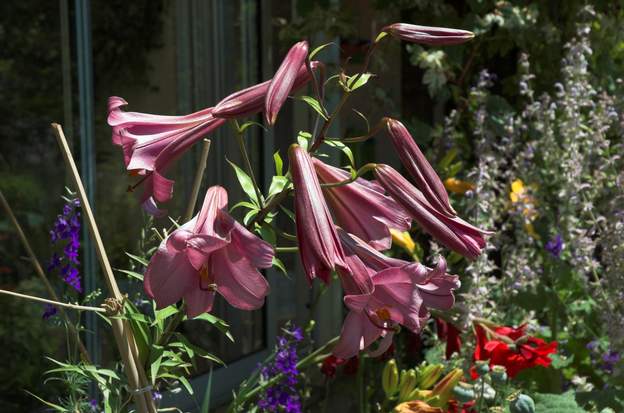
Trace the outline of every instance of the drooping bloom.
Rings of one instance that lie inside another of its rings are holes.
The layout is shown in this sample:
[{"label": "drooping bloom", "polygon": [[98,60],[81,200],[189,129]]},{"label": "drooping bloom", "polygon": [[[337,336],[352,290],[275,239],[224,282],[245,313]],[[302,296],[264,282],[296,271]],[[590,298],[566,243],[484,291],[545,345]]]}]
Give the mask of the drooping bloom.
[{"label": "drooping bloom", "polygon": [[265,100],[265,114],[266,120],[269,125],[273,125],[276,121],[279,110],[287,98],[295,83],[297,75],[308,54],[308,45],[307,41],[301,41],[292,46],[272,79],[267,92]]},{"label": "drooping bloom", "polygon": [[170,234],[161,244],[148,265],[144,279],[144,287],[147,295],[156,301],[158,308],[163,308],[185,298],[187,315],[193,317],[211,311],[215,294],[219,293],[234,307],[245,310],[252,310],[261,307],[269,290],[269,285],[257,269],[271,267],[274,253],[271,245],[257,237],[232,218],[226,211],[227,203],[227,191],[218,185],[208,189],[202,208],[197,216]]},{"label": "drooping bloom", "polygon": [[298,145],[292,144],[288,152],[293,183],[295,191],[295,205],[297,236],[302,264],[310,283],[316,276],[326,283],[330,281],[331,272],[337,268],[346,268],[343,251],[331,216],[323,195],[310,155]]},{"label": "drooping bloom", "polygon": [[435,46],[454,45],[464,43],[474,38],[474,33],[464,30],[448,28],[425,26],[402,23],[396,23],[385,27],[382,31],[386,32],[394,37],[410,42]]},{"label": "drooping bloom", "polygon": [[[341,275],[345,292],[344,302],[350,311],[344,322],[340,339],[333,351],[336,356],[342,358],[352,357],[381,337],[385,337],[374,354],[381,354],[390,346],[394,327],[400,324],[414,332],[420,331],[424,322],[429,316],[427,307],[445,310],[450,308],[454,305],[453,289],[460,287],[457,277],[446,274],[446,263],[441,256],[436,268],[432,270],[419,263],[411,263],[401,260],[386,257],[358,238],[340,229],[339,234],[345,250],[346,258],[350,271],[350,278]],[[371,286],[360,280],[368,278]],[[355,280],[350,284],[342,279]],[[356,286],[353,290],[348,289],[351,285]]]},{"label": "drooping bloom", "polygon": [[414,180],[417,188],[421,191],[429,203],[437,210],[451,217],[458,215],[450,204],[447,192],[441,180],[416,143],[405,126],[400,121],[393,119],[387,119],[387,127],[389,135],[397,153],[403,165]]},{"label": "drooping bloom", "polygon": [[489,360],[491,366],[496,365],[505,366],[508,376],[513,378],[522,370],[536,366],[549,367],[552,361],[547,355],[556,353],[558,343],[555,341],[548,343],[541,339],[526,334],[526,324],[516,328],[504,326],[498,326],[485,328],[479,324],[475,324],[476,346],[473,356],[474,360]]},{"label": "drooping bloom", "polygon": [[109,98],[108,107],[109,112],[108,123],[113,129],[112,140],[114,144],[122,147],[124,156],[124,162],[129,174],[143,176],[139,183],[145,188],[139,200],[146,211],[155,215],[164,215],[165,211],[156,208],[156,201],[165,202],[171,199],[174,181],[162,176],[174,162],[194,144],[223,124],[226,120],[214,118],[211,107],[189,115],[181,116],[166,116],[124,111],[120,108],[128,103],[124,99],[114,96]]},{"label": "drooping bloom", "polygon": [[[214,116],[220,118],[235,118],[249,116],[263,111],[265,107],[265,101],[272,79],[266,81],[229,95],[216,105],[213,112]],[[298,90],[311,80],[310,74],[305,64],[302,64],[298,71],[293,85],[289,93]],[[317,61],[310,62],[312,70],[316,70],[322,63]]]},{"label": "drooping bloom", "polygon": [[421,191],[416,188],[395,170],[388,165],[378,164],[375,170],[376,177],[388,194],[400,204],[423,229],[447,247],[456,252],[470,259],[476,259],[486,244],[484,236],[492,233],[475,227],[458,217],[449,217],[431,205]]},{"label": "drooping bloom", "polygon": [[[345,185],[323,188],[324,197],[331,208],[338,225],[348,232],[353,234],[366,241],[377,250],[385,250],[390,248],[392,243],[390,228],[406,231],[411,227],[411,220],[408,214],[391,198],[385,195],[383,189],[378,185],[361,178]],[[343,170],[326,164],[318,159],[314,158],[313,163],[320,182],[326,184],[341,182],[350,179],[350,174]]]}]

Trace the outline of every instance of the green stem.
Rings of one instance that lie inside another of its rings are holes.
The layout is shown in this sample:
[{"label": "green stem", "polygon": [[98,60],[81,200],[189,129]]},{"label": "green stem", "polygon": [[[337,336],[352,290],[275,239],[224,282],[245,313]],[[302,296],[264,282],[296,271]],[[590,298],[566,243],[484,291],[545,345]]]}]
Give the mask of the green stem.
[{"label": "green stem", "polygon": [[324,183],[320,184],[321,187],[326,188],[337,187],[349,184],[355,181],[360,177],[370,170],[374,170],[378,165],[374,163],[369,163],[358,169],[355,175],[347,180],[329,183]]},{"label": "green stem", "polygon": [[356,377],[358,392],[358,407],[360,413],[365,413],[365,391],[364,370],[365,364],[364,357],[360,357],[360,363],[359,367],[357,371],[357,377]]},{"label": "green stem", "polygon": [[298,252],[299,250],[299,248],[295,246],[293,247],[275,247],[275,252],[284,252],[282,253],[291,252]]},{"label": "green stem", "polygon": [[170,321],[165,328],[162,334],[156,344],[162,346],[166,345],[173,334],[177,328],[184,318],[185,314],[185,303],[183,303],[179,309],[177,314]]},{"label": "green stem", "polygon": [[239,146],[240,151],[248,173],[252,181],[254,188],[260,207],[263,208],[264,204],[262,194],[255,178],[255,175],[251,163],[250,159],[248,155],[244,141],[243,134],[240,130],[238,123],[234,119],[234,123],[236,128],[236,135]]}]

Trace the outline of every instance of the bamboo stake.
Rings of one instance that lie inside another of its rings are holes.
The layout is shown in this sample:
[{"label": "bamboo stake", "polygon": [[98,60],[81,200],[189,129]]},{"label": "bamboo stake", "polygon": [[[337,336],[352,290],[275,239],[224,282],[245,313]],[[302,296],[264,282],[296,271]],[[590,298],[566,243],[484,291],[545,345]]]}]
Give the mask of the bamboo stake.
[{"label": "bamboo stake", "polygon": [[194,179],[190,200],[184,217],[184,222],[189,221],[193,217],[193,213],[195,208],[203,176],[206,166],[211,143],[211,141],[207,139],[203,139],[203,144],[202,151],[199,162]]},{"label": "bamboo stake", "polygon": [[[148,385],[143,367],[140,363],[136,345],[133,340],[132,331],[128,321],[112,317],[111,321],[113,333],[121,356],[131,390],[139,412],[144,413],[155,413],[156,409],[150,393],[145,391]],[[82,182],[62,129],[61,125],[52,122],[52,127],[54,131],[66,165],[70,171],[80,199],[84,216],[95,245],[97,254],[107,286],[114,299],[123,302],[123,297],[117,284],[106,252],[88,199]]]},{"label": "bamboo stake", "polygon": [[[17,232],[22,244],[28,255],[30,261],[34,268],[36,273],[43,283],[50,297],[56,302],[60,302],[59,298],[47,277],[29,242],[10,205],[0,190],[0,201],[10,220]],[[56,305],[59,312],[64,319],[70,330],[75,337],[78,349],[81,354],[84,361],[90,364],[91,363],[88,351],[80,338],[80,334],[63,308]]]},{"label": "bamboo stake", "polygon": [[104,313],[107,311],[104,308],[88,306],[84,306],[75,304],[67,303],[51,300],[45,299],[40,297],[24,294],[19,293],[7,290],[0,289],[0,294],[4,294],[13,296],[29,300],[34,301],[51,304],[57,307],[64,307],[77,310],[85,311],[89,311],[100,312]]}]

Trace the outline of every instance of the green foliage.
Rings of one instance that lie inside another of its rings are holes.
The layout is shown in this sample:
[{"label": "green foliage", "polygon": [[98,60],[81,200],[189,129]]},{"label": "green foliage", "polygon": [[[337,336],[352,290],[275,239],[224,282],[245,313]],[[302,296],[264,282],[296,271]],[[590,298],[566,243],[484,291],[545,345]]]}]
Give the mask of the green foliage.
[{"label": "green foliage", "polygon": [[533,395],[536,407],[535,412],[538,413],[583,413],[586,411],[580,407],[575,400],[575,396],[573,391],[569,391],[563,394],[547,394],[537,393]]}]

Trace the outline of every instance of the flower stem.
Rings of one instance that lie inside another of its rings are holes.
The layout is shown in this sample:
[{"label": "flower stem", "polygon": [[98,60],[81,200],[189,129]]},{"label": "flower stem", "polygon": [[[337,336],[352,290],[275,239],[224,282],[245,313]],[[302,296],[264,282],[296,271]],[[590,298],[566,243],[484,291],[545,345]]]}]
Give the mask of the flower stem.
[{"label": "flower stem", "polygon": [[240,151],[248,173],[252,181],[258,202],[260,208],[264,208],[264,203],[261,191],[257,183],[250,159],[247,152],[243,136],[243,132],[241,131],[237,121],[233,120],[236,130],[236,135],[239,146]]},{"label": "flower stem", "polygon": [[299,248],[295,246],[293,247],[275,247],[275,251],[278,252],[298,252]]},{"label": "flower stem", "polygon": [[77,310],[82,311],[91,311],[105,313],[106,311],[104,308],[88,306],[84,306],[76,304],[66,303],[53,300],[46,299],[39,297],[28,295],[6,290],[0,289],[0,294],[4,294],[14,296],[20,298],[44,303],[51,304],[57,307],[63,307]]},{"label": "flower stem", "polygon": [[184,222],[188,221],[192,218],[199,192],[209,153],[211,144],[211,141],[207,139],[204,139],[203,142],[202,152],[200,158],[199,164],[195,174],[191,195],[184,218]]}]

